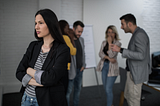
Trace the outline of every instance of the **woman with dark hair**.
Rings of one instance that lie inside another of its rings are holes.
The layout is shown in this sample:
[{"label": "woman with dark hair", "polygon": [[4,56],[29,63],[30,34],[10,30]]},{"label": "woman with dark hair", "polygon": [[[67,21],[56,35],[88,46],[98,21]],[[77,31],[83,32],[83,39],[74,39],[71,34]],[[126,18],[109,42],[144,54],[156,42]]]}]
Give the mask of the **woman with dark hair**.
[{"label": "woman with dark hair", "polygon": [[35,36],[38,40],[36,41],[31,42],[24,55],[17,69],[16,74],[17,79],[22,82],[23,87],[22,85],[21,91],[23,94],[21,106],[67,106],[67,105],[64,86],[62,82],[63,77],[65,77],[67,70],[67,64],[69,60],[70,55],[70,51],[63,38],[60,30],[57,18],[54,12],[48,9],[44,9],[38,11],[35,16]]},{"label": "woman with dark hair", "polygon": [[[70,49],[70,55],[76,55],[76,50],[74,42],[74,38],[73,40],[74,36],[74,34],[73,30],[69,28],[69,25],[67,21],[65,20],[60,20],[59,23],[60,28],[64,39],[67,45]],[[71,61],[68,63],[67,73],[66,78],[63,78],[63,83],[65,87],[65,93],[67,93],[68,85],[68,70],[70,70],[70,65]],[[71,60],[71,58],[69,59]]]},{"label": "woman with dark hair", "polygon": [[[59,23],[62,34],[64,39],[66,43],[69,43],[67,45],[70,47],[71,51],[70,50],[71,55],[75,55],[76,54],[76,50],[74,40],[74,33],[72,29],[68,27],[70,26],[69,25],[67,21],[65,20],[60,20]],[[70,38],[68,41],[68,36]]]},{"label": "woman with dark hair", "polygon": [[113,52],[110,45],[113,44],[114,44],[120,47],[121,45],[121,43],[119,41],[119,37],[116,27],[113,25],[109,25],[105,33],[105,39],[102,43],[99,53],[99,55],[101,59],[97,67],[97,71],[102,71],[102,80],[104,88],[106,93],[107,99],[107,106],[114,106],[112,105],[113,99],[113,95],[112,88],[113,90],[113,85],[116,79],[119,74],[119,69],[118,65],[117,58],[118,53],[117,52]]}]

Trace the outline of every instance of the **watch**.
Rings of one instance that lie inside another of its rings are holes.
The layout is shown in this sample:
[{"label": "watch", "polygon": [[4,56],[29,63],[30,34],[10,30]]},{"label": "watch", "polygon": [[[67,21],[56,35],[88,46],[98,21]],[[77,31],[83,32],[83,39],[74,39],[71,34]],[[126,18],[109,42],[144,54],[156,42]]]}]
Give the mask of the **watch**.
[{"label": "watch", "polygon": [[123,49],[125,48],[121,48],[120,51],[120,53],[123,53]]}]

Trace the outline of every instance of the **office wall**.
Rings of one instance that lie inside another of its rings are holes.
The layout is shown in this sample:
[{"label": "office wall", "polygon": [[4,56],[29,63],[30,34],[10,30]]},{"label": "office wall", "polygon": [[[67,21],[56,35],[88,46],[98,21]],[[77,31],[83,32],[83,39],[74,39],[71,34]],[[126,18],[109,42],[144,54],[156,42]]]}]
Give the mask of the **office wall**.
[{"label": "office wall", "polygon": [[83,6],[83,0],[44,0],[46,1],[42,0],[39,0],[39,9],[48,8],[54,11],[58,18],[58,20],[64,19],[67,20],[67,21],[71,26],[75,21],[80,20],[82,21],[83,13],[82,14]]},{"label": "office wall", "polygon": [[38,6],[38,0],[31,0],[27,1],[17,0],[12,1],[10,0],[0,0],[0,84],[3,85],[3,92],[17,91],[17,89],[12,86],[20,83],[15,77],[15,75],[16,69],[20,61],[20,60],[25,52],[27,47],[30,42],[30,41],[34,40],[34,16]]},{"label": "office wall", "polygon": [[38,0],[31,0],[27,1],[17,0],[0,0],[0,106],[1,104],[2,94],[5,93],[14,92],[18,92],[20,89],[21,83],[16,79],[15,75],[16,69],[22,57],[25,52],[27,47],[30,42],[30,41],[34,40],[34,15],[38,8]]},{"label": "office wall", "polygon": [[159,43],[160,39],[159,29],[160,27],[160,11],[159,13],[160,9],[160,1],[158,0],[151,0],[153,1],[147,0],[143,0],[143,11],[142,16],[144,28],[149,36],[150,38],[150,53],[152,54],[154,52],[160,51],[160,41]]}]

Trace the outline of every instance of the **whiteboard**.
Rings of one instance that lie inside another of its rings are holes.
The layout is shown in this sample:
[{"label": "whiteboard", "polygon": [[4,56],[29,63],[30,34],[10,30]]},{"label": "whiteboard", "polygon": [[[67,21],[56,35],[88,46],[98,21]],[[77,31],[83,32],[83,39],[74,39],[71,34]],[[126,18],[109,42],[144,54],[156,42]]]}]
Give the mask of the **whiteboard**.
[{"label": "whiteboard", "polygon": [[[83,28],[83,32],[81,36],[82,37],[84,38],[85,52],[85,56],[86,68],[89,68],[96,67],[95,52],[94,46],[93,35],[93,25],[85,25],[84,30]],[[70,25],[70,28],[73,28],[73,25]]]},{"label": "whiteboard", "polygon": [[83,32],[81,36],[82,37],[84,38],[85,48],[85,54],[86,64],[86,68],[96,67],[95,52],[94,46],[93,33],[93,26],[91,25],[85,25],[84,30],[83,28]]}]

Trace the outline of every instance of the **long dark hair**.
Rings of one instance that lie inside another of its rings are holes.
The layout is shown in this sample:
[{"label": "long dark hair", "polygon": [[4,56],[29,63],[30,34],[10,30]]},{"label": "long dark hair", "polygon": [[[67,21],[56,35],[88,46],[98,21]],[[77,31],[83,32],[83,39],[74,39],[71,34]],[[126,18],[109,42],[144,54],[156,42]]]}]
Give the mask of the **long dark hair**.
[{"label": "long dark hair", "polygon": [[[38,11],[35,15],[35,17],[39,14],[42,16],[48,28],[50,33],[51,33],[52,38],[56,41],[60,43],[65,43],[65,42],[62,36],[58,22],[57,16],[55,14],[52,10],[48,9],[42,9]],[[43,38],[39,38],[37,35],[36,30],[35,31],[35,37],[36,39],[41,41],[42,39],[43,41]]]},{"label": "long dark hair", "polygon": [[59,23],[60,28],[62,33],[62,35],[67,35],[67,34],[64,30],[67,25],[69,25],[67,21],[65,20],[60,20]]}]

